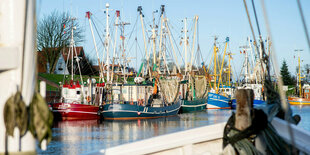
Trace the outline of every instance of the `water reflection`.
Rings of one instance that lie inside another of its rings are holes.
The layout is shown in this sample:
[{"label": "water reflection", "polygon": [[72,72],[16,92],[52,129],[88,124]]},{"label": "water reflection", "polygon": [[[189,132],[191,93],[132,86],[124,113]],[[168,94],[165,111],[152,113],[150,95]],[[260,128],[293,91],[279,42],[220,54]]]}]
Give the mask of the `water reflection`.
[{"label": "water reflection", "polygon": [[[53,140],[48,147],[47,151],[42,151],[37,148],[38,154],[82,154],[87,153],[101,149],[115,146],[126,143],[140,140],[175,132],[208,125],[224,122],[230,117],[232,110],[209,110],[193,113],[181,114],[177,116],[163,118],[142,120],[122,121],[102,121],[102,122],[95,120],[69,121],[55,122],[53,130]],[[310,131],[310,106],[292,106],[293,113],[301,115],[301,121],[298,126]]]},{"label": "water reflection", "polygon": [[300,127],[308,131],[310,131],[310,106],[308,105],[292,105],[291,107],[293,111],[294,114],[299,114],[301,116],[301,120],[298,125]]},{"label": "water reflection", "polygon": [[126,143],[149,138],[165,134],[189,129],[221,122],[225,122],[231,114],[231,110],[209,110],[195,113],[181,114],[176,116],[154,119],[123,121],[100,121],[94,120],[72,121],[67,121],[55,122],[53,130],[53,140],[48,147],[47,151],[42,151],[37,148],[38,154],[81,154],[85,153]]}]

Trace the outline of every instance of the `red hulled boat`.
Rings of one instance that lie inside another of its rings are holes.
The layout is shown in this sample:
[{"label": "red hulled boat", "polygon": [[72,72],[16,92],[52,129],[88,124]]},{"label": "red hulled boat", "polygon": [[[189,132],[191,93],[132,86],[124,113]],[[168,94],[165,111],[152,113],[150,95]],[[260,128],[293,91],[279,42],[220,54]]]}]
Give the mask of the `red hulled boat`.
[{"label": "red hulled boat", "polygon": [[88,80],[88,87],[84,87],[82,84],[81,86],[77,80],[76,82],[72,80],[71,79],[70,84],[65,83],[65,84],[61,86],[61,97],[60,102],[52,103],[51,105],[51,109],[54,115],[55,119],[60,120],[77,120],[96,119],[100,118],[97,113],[99,109],[100,96],[102,96],[103,95],[99,92],[103,92],[104,83],[98,83],[97,82],[96,87],[92,87],[93,83],[95,83],[94,79],[92,80]]}]

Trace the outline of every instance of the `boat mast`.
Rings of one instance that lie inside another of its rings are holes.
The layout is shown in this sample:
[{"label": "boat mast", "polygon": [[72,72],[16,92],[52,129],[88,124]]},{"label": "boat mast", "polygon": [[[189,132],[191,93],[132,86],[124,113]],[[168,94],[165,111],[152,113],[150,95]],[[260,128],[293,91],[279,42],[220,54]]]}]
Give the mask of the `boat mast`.
[{"label": "boat mast", "polygon": [[184,36],[184,40],[183,38],[184,46],[185,60],[185,73],[184,73],[186,77],[187,73],[187,18],[185,18],[184,21],[184,30],[183,28]]},{"label": "boat mast", "polygon": [[99,53],[97,47],[95,38],[91,22],[91,14],[92,16],[91,12],[87,11],[89,12],[86,12],[86,16],[88,19],[89,23],[92,36],[94,45],[95,47],[96,54],[97,56],[98,64],[100,72],[100,76],[99,81],[100,83],[100,80],[104,81],[103,74],[103,69],[101,65],[102,65],[99,57]]},{"label": "boat mast", "polygon": [[142,6],[138,6],[137,10],[140,14],[141,28],[142,26],[143,38],[144,42],[145,54],[147,62],[147,68],[146,70],[148,75],[149,67],[149,60],[147,48],[145,36],[144,24],[143,19],[144,16],[142,12]]},{"label": "boat mast", "polygon": [[197,26],[198,18],[197,14],[194,18],[195,22],[195,26],[194,30],[193,41],[191,52],[191,58],[190,67],[190,71],[192,71],[192,65],[194,57],[194,52],[195,42],[196,36]]},{"label": "boat mast", "polygon": [[123,72],[124,80],[126,82],[125,74],[126,74],[125,70],[126,68],[126,64],[129,60],[126,59],[132,59],[130,58],[126,58],[125,53],[125,25],[129,25],[131,23],[122,22],[120,23],[121,27],[121,33],[122,47],[121,49],[122,51],[123,68]]},{"label": "boat mast", "polygon": [[229,53],[227,54],[229,58],[228,71],[228,84],[229,88],[231,85],[230,81],[231,77],[230,78],[231,74],[231,65],[232,55],[234,54],[231,53]]},{"label": "boat mast", "polygon": [[74,57],[73,52],[73,41],[74,43],[73,36],[73,20],[74,20],[72,17],[71,21],[72,19],[71,32],[71,39],[70,43],[71,53],[71,80],[73,81],[74,76],[73,73],[73,67],[74,69],[73,60],[74,59],[73,55]]},{"label": "boat mast", "polygon": [[[166,46],[163,47],[163,42],[166,42],[166,38],[167,30],[165,32],[164,26],[163,26],[167,19],[166,20],[166,15],[164,18],[165,9],[165,5],[161,5],[161,24],[160,39],[159,56],[158,64],[159,68],[161,63],[161,58],[163,58],[164,64],[166,68],[164,71],[165,74],[167,69],[167,71],[170,76],[170,73],[166,58]],[[161,73],[160,69],[159,72],[160,73]],[[166,29],[168,28],[166,27],[165,27]]]},{"label": "boat mast", "polygon": [[71,19],[71,36],[70,43],[70,47],[69,54],[71,50],[71,78],[72,82],[74,78],[74,72],[73,74],[74,66],[73,62],[74,60],[74,43],[75,45],[74,39],[74,35],[73,37],[74,32],[74,28],[73,21],[77,19],[75,18],[69,18],[70,21]]},{"label": "boat mast", "polygon": [[120,11],[118,10],[116,10],[116,15],[117,17],[115,23],[115,28],[116,26],[115,30],[114,43],[113,53],[112,68],[111,78],[111,82],[113,82],[114,70],[115,58],[116,46],[117,34],[117,30],[118,22],[120,15]]},{"label": "boat mast", "polygon": [[152,33],[153,47],[153,71],[155,71],[156,67],[156,33],[155,26],[156,28],[155,21],[154,13],[156,13],[159,11],[155,10],[157,11],[153,11],[152,16],[153,14],[153,20]]},{"label": "boat mast", "polygon": [[301,89],[302,91],[301,86],[301,74],[300,61],[300,54],[298,54],[298,62],[299,74],[298,72],[299,80],[299,97],[302,97],[301,94],[302,96]]},{"label": "boat mast", "polygon": [[224,65],[225,55],[226,57],[226,52],[229,40],[229,37],[226,37],[225,48],[224,47],[224,52],[222,60],[222,62],[219,75],[220,76],[219,78],[218,89],[220,85],[221,82],[222,84],[222,73]]},{"label": "boat mast", "polygon": [[159,73],[160,73],[161,56],[162,56],[162,47],[163,33],[163,23],[164,17],[163,19],[164,9],[165,5],[161,5],[161,13],[160,18],[161,16],[160,31],[160,35],[159,50],[159,57],[158,61]]},{"label": "boat mast", "polygon": [[110,38],[109,29],[109,12],[108,14],[109,8],[109,3],[106,3],[106,49],[107,57],[106,61],[107,69],[107,82],[111,81],[109,80],[110,78],[109,74],[110,70],[109,55],[109,36]]},{"label": "boat mast", "polygon": [[[71,20],[71,39],[70,43],[71,55],[71,60],[72,64],[71,69],[71,79],[73,82],[74,76],[73,70],[74,66],[73,61],[74,57],[74,53],[75,53],[76,59],[77,64],[80,76],[81,83],[82,87],[81,86],[82,91],[82,95],[85,96],[84,89],[83,80],[80,66],[79,61],[79,57],[78,57],[75,45],[74,36],[74,29],[75,29],[77,28],[73,25],[73,21],[77,19],[75,18],[71,18],[68,20]],[[70,54],[70,49],[69,52]],[[83,103],[83,98],[82,101]]]},{"label": "boat mast", "polygon": [[302,91],[301,82],[301,78],[303,78],[301,75],[300,59],[300,51],[304,51],[302,49],[298,49],[294,51],[298,52],[298,79],[299,93],[299,97],[302,97]]},{"label": "boat mast", "polygon": [[215,35],[214,42],[214,89],[216,92],[217,93],[218,93],[218,89],[216,88],[217,82],[217,62],[216,64],[217,60],[217,53],[218,49],[216,45],[216,42],[217,38]]}]

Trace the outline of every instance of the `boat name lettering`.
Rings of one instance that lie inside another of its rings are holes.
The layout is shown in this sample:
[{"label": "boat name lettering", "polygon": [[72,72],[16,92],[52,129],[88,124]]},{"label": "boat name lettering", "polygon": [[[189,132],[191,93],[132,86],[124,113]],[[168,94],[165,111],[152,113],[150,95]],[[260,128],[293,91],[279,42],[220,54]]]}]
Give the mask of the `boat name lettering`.
[{"label": "boat name lettering", "polygon": [[71,107],[71,105],[69,104],[62,104],[58,106],[58,109],[66,109]]}]

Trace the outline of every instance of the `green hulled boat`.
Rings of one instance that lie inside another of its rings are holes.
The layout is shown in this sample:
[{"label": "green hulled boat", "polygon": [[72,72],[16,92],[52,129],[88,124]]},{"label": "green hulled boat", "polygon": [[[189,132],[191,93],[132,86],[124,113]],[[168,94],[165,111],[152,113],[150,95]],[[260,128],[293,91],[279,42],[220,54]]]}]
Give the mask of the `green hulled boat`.
[{"label": "green hulled boat", "polygon": [[197,111],[201,111],[206,109],[207,101],[207,83],[208,85],[206,78],[203,76],[199,76],[191,77],[190,75],[189,80],[185,80],[181,82],[181,95],[182,101],[181,106],[180,113],[185,113]]},{"label": "green hulled boat", "polygon": [[203,99],[199,99],[192,101],[186,100],[182,100],[181,111],[179,112],[183,113],[186,113],[196,111],[201,111],[206,109],[207,101],[207,99],[205,98],[201,98]]}]

